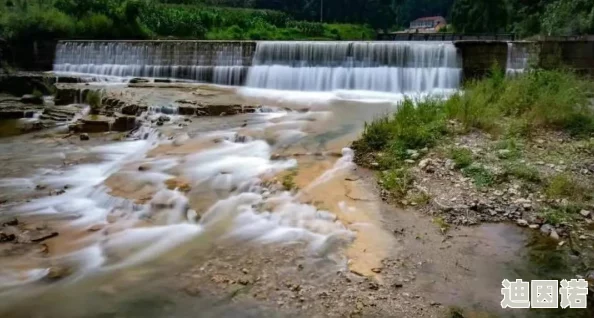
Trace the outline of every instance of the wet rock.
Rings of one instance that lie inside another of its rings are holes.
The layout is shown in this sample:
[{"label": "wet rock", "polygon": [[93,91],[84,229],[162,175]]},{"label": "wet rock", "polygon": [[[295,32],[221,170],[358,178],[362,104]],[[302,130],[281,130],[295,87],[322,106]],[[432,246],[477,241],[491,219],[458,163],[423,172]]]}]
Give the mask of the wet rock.
[{"label": "wet rock", "polygon": [[57,105],[65,105],[72,104],[76,102],[77,102],[80,97],[81,94],[79,89],[75,89],[69,88],[65,89],[63,88],[59,88],[56,93],[56,95],[54,99],[54,104]]},{"label": "wet rock", "polygon": [[11,233],[7,234],[7,233],[0,232],[0,243],[7,242],[11,242],[15,240],[16,238],[16,236],[15,235]]},{"label": "wet rock", "polygon": [[108,117],[99,115],[90,115],[80,120],[79,128],[81,132],[94,133],[102,132],[106,132],[110,131],[113,122],[113,118]]},{"label": "wet rock", "polygon": [[130,79],[129,83],[132,84],[144,83],[148,83],[149,81],[148,79],[140,78],[133,78],[131,79]]},{"label": "wet rock", "polygon": [[147,171],[151,169],[151,165],[149,164],[141,164],[138,168],[139,171]]},{"label": "wet rock", "polygon": [[184,106],[180,105],[178,108],[178,111],[180,115],[182,115],[191,116],[196,114],[196,108],[192,106]]},{"label": "wet rock", "polygon": [[517,225],[523,227],[527,227],[529,225],[528,221],[527,221],[523,219],[518,219],[516,222]]},{"label": "wet rock", "polygon": [[112,126],[112,130],[115,131],[123,132],[128,131],[134,129],[137,125],[136,121],[136,117],[132,116],[120,116],[115,119],[115,121]]},{"label": "wet rock", "polygon": [[68,276],[72,273],[71,269],[65,266],[52,266],[49,270],[47,275],[45,277],[51,280],[58,280]]},{"label": "wet rock", "polygon": [[159,116],[157,120],[159,121],[166,122],[170,121],[171,120],[169,116],[165,115],[160,115],[162,116]]},{"label": "wet rock", "polygon": [[2,224],[3,227],[10,226],[17,226],[19,224],[18,219],[14,218],[10,219],[10,220],[3,223]]},{"label": "wet rock", "polygon": [[143,111],[147,109],[146,107],[142,108],[138,105],[134,104],[128,104],[130,105],[125,105],[120,108],[120,112],[125,115],[129,115],[134,116]]},{"label": "wet rock", "polygon": [[164,122],[160,121],[157,121],[156,124],[158,126],[163,126]]},{"label": "wet rock", "polygon": [[39,96],[31,94],[26,94],[21,97],[20,101],[25,104],[31,104],[42,105],[44,101],[42,96]]},{"label": "wet rock", "polygon": [[79,139],[82,141],[88,141],[90,138],[88,134],[87,133],[83,133],[79,135]]},{"label": "wet rock", "polygon": [[4,110],[0,110],[0,119],[13,119],[28,118],[32,117],[35,112],[33,111],[24,110],[20,109],[2,109]]},{"label": "wet rock", "polygon": [[96,224],[94,225],[89,228],[88,227],[88,231],[94,232],[102,230],[105,226],[104,224]]},{"label": "wet rock", "polygon": [[42,230],[42,231],[35,232],[30,235],[30,239],[32,243],[33,242],[38,243],[57,236],[59,235],[59,233],[46,230]]}]

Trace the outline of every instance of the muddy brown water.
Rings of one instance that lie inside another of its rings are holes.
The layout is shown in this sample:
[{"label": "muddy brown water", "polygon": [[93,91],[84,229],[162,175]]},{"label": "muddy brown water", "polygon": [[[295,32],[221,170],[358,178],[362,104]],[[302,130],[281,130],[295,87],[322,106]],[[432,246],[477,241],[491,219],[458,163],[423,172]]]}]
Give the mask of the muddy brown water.
[{"label": "muddy brown water", "polygon": [[[245,127],[240,133],[274,142],[273,155],[296,158],[299,166],[293,181],[300,190],[298,197],[302,200],[320,205],[334,213],[338,220],[357,233],[357,239],[343,252],[350,260],[346,267],[323,263],[309,258],[297,247],[286,254],[279,252],[288,245],[262,247],[256,242],[222,242],[208,235],[204,235],[165,254],[151,262],[113,272],[100,272],[75,280],[42,280],[30,285],[5,289],[0,304],[2,317],[196,317],[256,317],[323,316],[328,307],[317,307],[315,296],[309,308],[281,305],[287,300],[277,300],[281,283],[263,278],[263,283],[250,282],[247,286],[258,285],[258,293],[248,297],[240,295],[250,291],[237,283],[220,283],[215,279],[236,263],[242,264],[246,272],[281,273],[288,278],[312,282],[313,286],[335,286],[327,274],[342,270],[370,277],[380,283],[379,293],[400,300],[420,296],[423,300],[410,300],[426,310],[417,316],[457,316],[447,312],[458,307],[464,317],[593,317],[591,310],[502,310],[499,305],[502,279],[568,279],[574,277],[577,260],[552,242],[510,224],[492,224],[452,229],[446,236],[441,233],[430,217],[388,206],[380,201],[372,172],[359,170],[310,188],[311,183],[335,165],[342,148],[349,145],[360,132],[365,118],[354,121],[341,122],[338,115],[326,122],[318,117],[303,121],[301,128],[308,136],[294,140],[279,141],[277,128],[250,130],[251,126],[263,123],[259,116],[248,114],[232,117],[196,118],[186,127],[167,125],[161,128],[164,135],[174,135],[185,131],[193,140],[211,131]],[[42,137],[30,135],[0,139],[0,149],[3,165],[0,175],[7,183],[1,194],[0,217],[8,217],[13,204],[48,194],[28,178],[35,176],[39,169],[58,170],[84,163],[99,162],[103,160],[86,151],[92,146],[113,142],[109,134],[92,135],[89,143],[80,142],[76,137]],[[204,151],[204,143],[189,143],[177,148],[154,148],[149,156],[179,156]],[[415,316],[415,310],[394,311],[379,302],[376,310],[357,314],[364,316]],[[163,96],[152,91],[145,99],[151,102],[152,95],[160,103],[170,102],[176,95],[170,92]],[[189,203],[199,211],[199,204],[210,200],[191,191],[187,196],[198,196]],[[254,259],[247,259],[242,250],[267,250],[260,255],[254,251]],[[312,269],[307,275],[293,269],[296,263]],[[0,255],[0,264],[14,261],[14,256]],[[296,113],[288,113],[274,120],[281,124]],[[41,260],[24,254],[21,261],[34,263]],[[348,202],[351,210],[341,210],[339,202]],[[403,282],[401,290],[391,287],[395,281]],[[330,302],[341,303],[341,298],[330,295]],[[368,291],[354,289],[357,296],[367,295]],[[7,125],[6,131],[14,131],[10,122],[0,122]],[[126,180],[116,180],[115,183],[125,184]],[[36,220],[46,222],[47,217]],[[375,268],[383,268],[380,274]]]}]

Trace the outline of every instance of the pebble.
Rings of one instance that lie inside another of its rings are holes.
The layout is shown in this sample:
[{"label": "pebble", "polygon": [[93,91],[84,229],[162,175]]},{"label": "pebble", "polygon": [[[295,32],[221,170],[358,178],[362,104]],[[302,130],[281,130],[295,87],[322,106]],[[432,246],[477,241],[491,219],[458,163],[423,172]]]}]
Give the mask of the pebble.
[{"label": "pebble", "polygon": [[90,139],[89,135],[86,133],[82,133],[81,135],[80,133],[79,139],[82,141],[86,141]]},{"label": "pebble", "polygon": [[586,240],[587,238],[588,237],[584,235],[580,235],[579,238],[581,240]]},{"label": "pebble", "polygon": [[552,239],[559,240],[560,238],[556,230],[554,229],[552,229],[550,233],[550,236]]},{"label": "pebble", "polygon": [[581,210],[580,213],[583,217],[587,217],[590,216],[591,212],[587,210]]},{"label": "pebble", "polygon": [[539,229],[540,226],[537,224],[532,224],[528,226],[530,227],[528,228],[535,229]]}]

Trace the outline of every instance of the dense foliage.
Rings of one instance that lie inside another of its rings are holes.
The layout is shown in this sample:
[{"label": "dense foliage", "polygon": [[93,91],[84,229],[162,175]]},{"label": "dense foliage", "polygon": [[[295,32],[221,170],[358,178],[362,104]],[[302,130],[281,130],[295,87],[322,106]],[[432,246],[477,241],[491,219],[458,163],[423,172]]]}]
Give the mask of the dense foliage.
[{"label": "dense foliage", "polygon": [[594,33],[594,1],[590,0],[467,0],[456,0],[451,10],[451,20],[457,31],[466,33],[501,32],[513,32],[523,36],[528,36],[537,34],[550,35],[572,35]]},{"label": "dense foliage", "polygon": [[345,24],[331,24],[303,21],[297,21],[286,13],[272,10],[210,6],[202,4],[173,4],[166,1],[146,0],[99,0],[89,1],[67,0],[0,0],[0,36],[10,40],[29,41],[35,39],[60,38],[82,38],[105,39],[125,38],[138,39],[167,37],[205,39],[298,39],[313,38],[334,40],[345,39],[371,39],[374,35],[373,30],[363,25]]},{"label": "dense foliage", "polygon": [[462,33],[514,32],[522,36],[538,34],[555,35],[568,35],[594,33],[594,1],[590,0],[293,0],[289,1],[273,0],[94,0],[90,1],[70,0],[0,0],[0,36],[12,40],[24,40],[54,38],[153,38],[166,37],[212,39],[372,39],[376,30],[397,30],[406,28],[411,21],[419,17],[441,15],[447,17],[452,24],[447,29]]}]

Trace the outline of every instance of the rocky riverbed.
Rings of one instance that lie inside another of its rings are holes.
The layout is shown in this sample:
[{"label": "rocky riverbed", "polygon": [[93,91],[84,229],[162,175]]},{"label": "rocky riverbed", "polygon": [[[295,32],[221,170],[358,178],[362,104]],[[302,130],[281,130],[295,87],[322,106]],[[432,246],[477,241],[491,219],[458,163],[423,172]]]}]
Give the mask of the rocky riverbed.
[{"label": "rocky riverbed", "polygon": [[[0,140],[4,164],[0,212],[1,314],[8,317],[189,316],[199,312],[205,316],[404,317],[468,317],[509,314],[499,308],[501,281],[505,278],[573,278],[582,260],[569,253],[590,243],[586,211],[575,223],[553,224],[539,213],[542,207],[562,203],[541,196],[526,180],[497,173],[499,167],[516,161],[536,168],[540,179],[559,170],[588,176],[587,151],[577,160],[548,159],[545,154],[566,154],[568,149],[587,149],[564,136],[543,136],[528,145],[502,147],[483,135],[465,136],[439,148],[410,152],[410,170],[415,179],[405,196],[397,197],[383,190],[372,170],[377,154],[370,154],[355,167],[348,147],[358,136],[365,121],[394,106],[389,102],[366,104],[351,100],[312,97],[304,104],[302,96],[285,96],[279,103],[234,89],[180,83],[140,83],[132,84],[63,84],[61,102],[39,108],[48,120],[68,123],[65,130],[43,130]],[[481,187],[451,159],[450,148],[466,148],[474,164],[485,165],[498,186]],[[87,92],[100,92],[100,106],[88,116]],[[180,239],[187,231],[197,230],[189,239]],[[520,310],[519,316],[534,315]],[[236,180],[250,180],[249,186]]]}]

